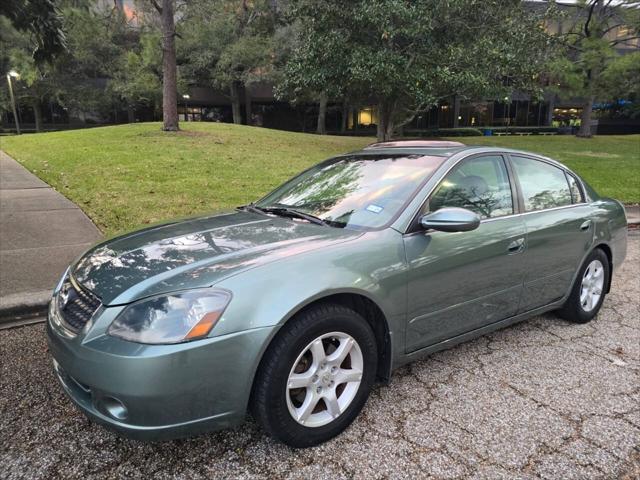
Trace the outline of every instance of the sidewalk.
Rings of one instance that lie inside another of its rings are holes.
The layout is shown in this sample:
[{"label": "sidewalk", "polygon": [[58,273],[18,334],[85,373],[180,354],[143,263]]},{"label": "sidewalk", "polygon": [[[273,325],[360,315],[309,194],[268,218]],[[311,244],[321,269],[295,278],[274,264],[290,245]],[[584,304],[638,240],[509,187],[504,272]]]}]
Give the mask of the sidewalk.
[{"label": "sidewalk", "polygon": [[627,219],[629,225],[638,226],[640,223],[640,205],[632,205],[630,206],[628,205],[625,207]]},{"label": "sidewalk", "polygon": [[69,263],[79,254],[102,237],[101,233],[83,212],[74,204],[28,171],[4,152],[0,151],[0,320],[42,310],[51,294],[52,289]]}]

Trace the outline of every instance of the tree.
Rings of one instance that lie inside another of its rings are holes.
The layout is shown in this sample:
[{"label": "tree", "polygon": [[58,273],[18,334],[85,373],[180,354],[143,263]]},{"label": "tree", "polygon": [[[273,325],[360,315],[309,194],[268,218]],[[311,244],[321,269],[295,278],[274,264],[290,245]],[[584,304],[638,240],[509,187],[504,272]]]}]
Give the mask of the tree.
[{"label": "tree", "polygon": [[56,84],[56,93],[50,99],[63,106],[74,116],[86,121],[87,112],[102,118],[109,118],[114,107],[118,106],[118,99],[109,88],[105,88],[105,83],[117,70],[123,56],[134,49],[138,41],[138,36],[118,10],[110,9],[96,9],[92,2],[75,0],[63,3],[62,10],[65,30],[67,34],[68,52],[58,57],[54,63],[51,79]]},{"label": "tree", "polygon": [[423,0],[412,2],[398,0],[354,1],[327,0],[322,2],[299,0],[292,8],[292,17],[301,24],[299,43],[287,65],[283,88],[299,92],[311,90],[325,93],[331,98],[359,98],[363,101],[375,100],[378,107],[378,140],[390,139],[396,129],[411,120],[415,114],[453,95],[468,98],[505,96],[516,89],[540,93],[538,73],[548,57],[552,40],[541,27],[542,16],[526,9],[519,0],[448,0]]},{"label": "tree", "polygon": [[66,50],[66,42],[62,24],[62,18],[54,1],[50,0],[3,0],[0,4],[0,16],[5,16],[16,30],[28,33],[32,47],[32,56],[36,63],[40,64],[46,61],[51,61]]},{"label": "tree", "polygon": [[623,99],[622,114],[632,118],[640,118],[640,52],[638,51],[626,55],[617,57],[614,61],[609,64],[603,74],[603,83],[607,85],[606,96],[604,99],[614,101]]},{"label": "tree", "polygon": [[184,75],[194,83],[213,86],[227,92],[231,102],[234,123],[242,123],[241,105],[244,95],[245,111],[245,123],[251,124],[251,99],[248,94],[250,86],[258,82],[272,78],[274,59],[276,55],[273,38],[277,21],[277,12],[270,0],[192,0],[187,6],[181,29],[184,38],[181,44],[181,56],[184,60]]},{"label": "tree", "polygon": [[[147,34],[140,35],[138,28],[133,28],[118,9],[98,9],[92,0],[69,0],[60,3],[62,26],[66,33],[66,50],[57,55],[51,62],[37,62],[32,55],[33,47],[30,33],[17,30],[10,25],[8,19],[0,16],[0,37],[5,48],[1,48],[0,63],[5,71],[12,67],[20,73],[20,80],[15,83],[15,92],[20,104],[27,104],[33,108],[36,132],[42,129],[42,106],[49,102],[54,102],[65,108],[71,117],[76,116],[86,121],[86,111],[102,118],[109,118],[115,109],[120,109],[124,100],[125,106],[129,106],[131,98],[142,99],[153,95],[150,90],[158,89],[160,80],[151,78],[152,67],[159,71],[159,36],[153,36],[149,42]],[[142,65],[134,69],[134,59],[139,56]]]},{"label": "tree", "polygon": [[[3,73],[12,69],[19,73],[19,80],[13,84],[14,95],[17,103],[21,105],[28,104],[33,110],[34,114],[36,131],[41,131],[42,125],[41,104],[45,98],[55,96],[58,92],[56,83],[53,78],[54,69],[50,63],[37,63],[32,54],[33,46],[29,34],[14,29],[6,18],[0,18],[0,29],[3,47],[6,43],[6,48],[1,48],[2,56],[0,63]],[[8,98],[3,98],[3,108],[8,109]]]},{"label": "tree", "polygon": [[128,120],[131,124],[135,119],[134,113],[137,106],[151,106],[154,111],[159,111],[159,106],[162,102],[162,63],[161,52],[158,47],[161,42],[159,35],[154,32],[143,32],[139,37],[139,41],[121,56],[116,67],[112,73],[108,84],[110,89],[117,98],[121,100],[128,113]]},{"label": "tree", "polygon": [[580,129],[577,135],[581,137],[591,137],[591,125],[592,109],[595,99],[607,98],[610,90],[617,81],[616,75],[608,72],[614,72],[628,61],[621,59],[616,49],[640,38],[640,2],[625,0],[616,3],[611,0],[581,0],[576,4],[577,11],[570,23],[566,33],[561,35],[567,55],[555,62],[552,70],[554,82],[560,91],[568,95],[583,98]]},{"label": "tree", "polygon": [[177,106],[177,79],[176,46],[175,41],[176,33],[174,13],[175,13],[175,0],[161,0],[161,5],[155,0],[151,0],[155,8],[160,15],[162,39],[163,91],[163,130],[168,131],[175,131],[179,130]]}]

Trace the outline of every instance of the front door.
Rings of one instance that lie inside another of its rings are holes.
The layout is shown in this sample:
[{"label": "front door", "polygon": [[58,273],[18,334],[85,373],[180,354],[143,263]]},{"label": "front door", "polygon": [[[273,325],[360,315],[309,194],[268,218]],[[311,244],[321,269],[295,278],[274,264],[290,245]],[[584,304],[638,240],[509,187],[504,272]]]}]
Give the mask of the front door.
[{"label": "front door", "polygon": [[525,229],[522,217],[514,214],[515,194],[511,184],[503,155],[483,155],[463,160],[447,174],[425,204],[420,215],[446,207],[462,207],[476,212],[483,219],[478,229],[468,232],[451,233],[432,231],[417,231],[404,236],[405,249],[409,267],[408,282],[408,326],[406,332],[406,349],[408,353],[504,319],[516,313],[522,289],[523,275],[523,254],[526,249]]}]

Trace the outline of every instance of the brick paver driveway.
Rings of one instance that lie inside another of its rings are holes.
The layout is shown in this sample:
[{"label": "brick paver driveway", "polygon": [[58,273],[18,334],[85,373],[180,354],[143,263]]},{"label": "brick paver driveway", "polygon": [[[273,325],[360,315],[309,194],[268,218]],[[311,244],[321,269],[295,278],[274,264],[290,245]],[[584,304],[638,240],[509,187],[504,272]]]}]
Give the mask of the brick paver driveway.
[{"label": "brick paver driveway", "polygon": [[596,321],[586,325],[571,325],[549,314],[443,352],[397,371],[390,386],[377,387],[361,416],[343,436],[317,448],[295,451],[267,439],[251,422],[235,430],[185,440],[151,445],[122,439],[85,419],[69,402],[53,377],[42,325],[0,332],[0,478],[111,478],[131,476],[141,478],[287,477],[294,478],[546,478],[638,478],[640,469],[640,234],[631,235],[627,262],[616,275],[612,291]]}]

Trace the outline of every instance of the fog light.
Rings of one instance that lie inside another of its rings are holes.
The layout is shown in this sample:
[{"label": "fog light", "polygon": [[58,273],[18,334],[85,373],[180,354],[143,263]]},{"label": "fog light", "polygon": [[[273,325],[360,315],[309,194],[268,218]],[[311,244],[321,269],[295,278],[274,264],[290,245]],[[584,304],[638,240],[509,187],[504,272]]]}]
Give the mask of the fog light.
[{"label": "fog light", "polygon": [[103,397],[100,401],[100,405],[106,414],[117,420],[124,420],[128,417],[128,413],[127,409],[122,402],[112,397]]}]

